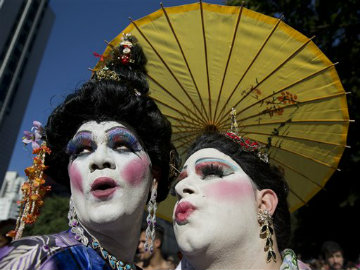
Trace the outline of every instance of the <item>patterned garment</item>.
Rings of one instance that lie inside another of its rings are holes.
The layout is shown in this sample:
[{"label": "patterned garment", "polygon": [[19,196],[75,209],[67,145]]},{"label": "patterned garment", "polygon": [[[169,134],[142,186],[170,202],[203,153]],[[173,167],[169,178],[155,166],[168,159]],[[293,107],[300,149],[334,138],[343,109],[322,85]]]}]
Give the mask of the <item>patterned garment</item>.
[{"label": "patterned garment", "polygon": [[297,259],[296,255],[293,250],[289,249],[285,249],[281,254],[282,256],[283,262],[280,268],[280,270],[311,270],[311,269],[308,265]]},{"label": "patterned garment", "polygon": [[[297,258],[293,250],[289,249],[285,249],[281,254],[283,261],[282,266],[281,264],[280,270],[311,270],[311,268],[307,265],[299,260],[297,260]],[[176,270],[194,270],[194,269],[190,264],[184,257],[176,268]]]},{"label": "patterned garment", "polygon": [[79,269],[96,270],[112,270],[108,263],[104,260],[98,252],[87,246],[85,246],[76,240],[73,233],[69,230],[61,233],[45,236],[38,236],[26,237],[16,241],[11,242],[9,245],[0,249],[0,269],[5,270],[31,270],[35,269],[42,270],[75,270]]}]

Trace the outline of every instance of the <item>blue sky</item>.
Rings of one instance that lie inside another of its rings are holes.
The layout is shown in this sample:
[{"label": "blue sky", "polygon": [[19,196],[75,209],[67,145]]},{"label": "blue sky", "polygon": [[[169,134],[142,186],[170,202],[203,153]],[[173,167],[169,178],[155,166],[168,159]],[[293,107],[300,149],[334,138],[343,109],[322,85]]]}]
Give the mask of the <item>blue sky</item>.
[{"label": "blue sky", "polygon": [[[135,20],[160,9],[160,0],[50,0],[50,6],[56,16],[53,26],[32,91],[22,123],[8,170],[17,171],[20,175],[24,175],[23,169],[32,164],[32,155],[30,149],[26,151],[21,141],[24,130],[30,130],[33,120],[37,120],[45,124],[50,113],[63,99],[77,87],[89,79],[91,72],[87,69],[96,65],[97,59],[93,56],[93,52],[103,53],[105,46],[104,40],[110,41],[124,29],[129,23],[128,16]],[[161,0],[165,7],[193,3],[197,0]],[[207,3],[223,4],[223,0],[208,0]]]}]

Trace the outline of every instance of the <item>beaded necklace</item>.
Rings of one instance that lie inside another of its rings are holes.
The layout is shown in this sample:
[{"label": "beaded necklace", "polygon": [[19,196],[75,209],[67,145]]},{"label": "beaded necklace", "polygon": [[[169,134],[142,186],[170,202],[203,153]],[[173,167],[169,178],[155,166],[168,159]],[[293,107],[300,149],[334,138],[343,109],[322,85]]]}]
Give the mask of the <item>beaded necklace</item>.
[{"label": "beaded necklace", "polygon": [[[68,215],[69,223],[68,223],[71,228],[71,232],[75,234],[75,239],[83,244],[83,245],[88,246],[100,253],[103,259],[108,262],[112,269],[121,270],[136,270],[136,266],[133,264],[125,263],[109,253],[109,252],[102,247],[99,241],[86,230],[77,219],[75,209],[73,205],[72,200],[70,200],[70,207]],[[89,235],[90,239],[85,235],[85,231]]]}]

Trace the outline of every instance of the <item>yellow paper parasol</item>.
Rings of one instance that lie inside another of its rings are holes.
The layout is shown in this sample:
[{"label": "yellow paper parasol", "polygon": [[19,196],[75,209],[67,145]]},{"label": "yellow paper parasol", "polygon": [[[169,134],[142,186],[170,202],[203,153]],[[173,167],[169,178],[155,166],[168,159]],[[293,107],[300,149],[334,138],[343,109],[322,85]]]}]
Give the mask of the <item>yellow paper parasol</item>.
[{"label": "yellow paper parasol", "polygon": [[[236,108],[239,135],[252,139],[269,146],[269,161],[282,169],[289,184],[290,192],[288,200],[292,212],[312,198],[324,185],[336,169],[345,147],[349,118],[345,93],[333,64],[311,40],[278,19],[267,16],[242,7],[213,5],[199,2],[192,4],[161,9],[141,19],[134,21],[112,41],[103,54],[108,56],[113,47],[118,45],[124,33],[130,33],[137,38],[148,59],[147,66],[151,96],[171,122],[173,129],[173,142],[182,155],[196,137],[207,129],[216,129],[225,133],[230,127],[230,110]],[[170,220],[175,199],[170,196],[159,208],[159,216]],[[100,61],[95,69],[101,68]]]}]

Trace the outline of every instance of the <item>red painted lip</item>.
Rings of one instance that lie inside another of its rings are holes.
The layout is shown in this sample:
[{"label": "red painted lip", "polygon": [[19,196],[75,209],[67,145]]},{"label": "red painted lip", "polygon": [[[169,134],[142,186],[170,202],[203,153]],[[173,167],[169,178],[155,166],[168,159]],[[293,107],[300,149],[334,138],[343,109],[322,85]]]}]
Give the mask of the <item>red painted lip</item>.
[{"label": "red painted lip", "polygon": [[197,208],[190,203],[188,202],[182,202],[178,204],[175,211],[175,221],[179,224],[185,224],[188,218],[196,209]]},{"label": "red painted lip", "polygon": [[104,177],[100,177],[96,179],[95,180],[91,186],[91,191],[92,195],[98,198],[106,198],[113,194],[116,190],[118,188],[118,184],[112,178]]}]

